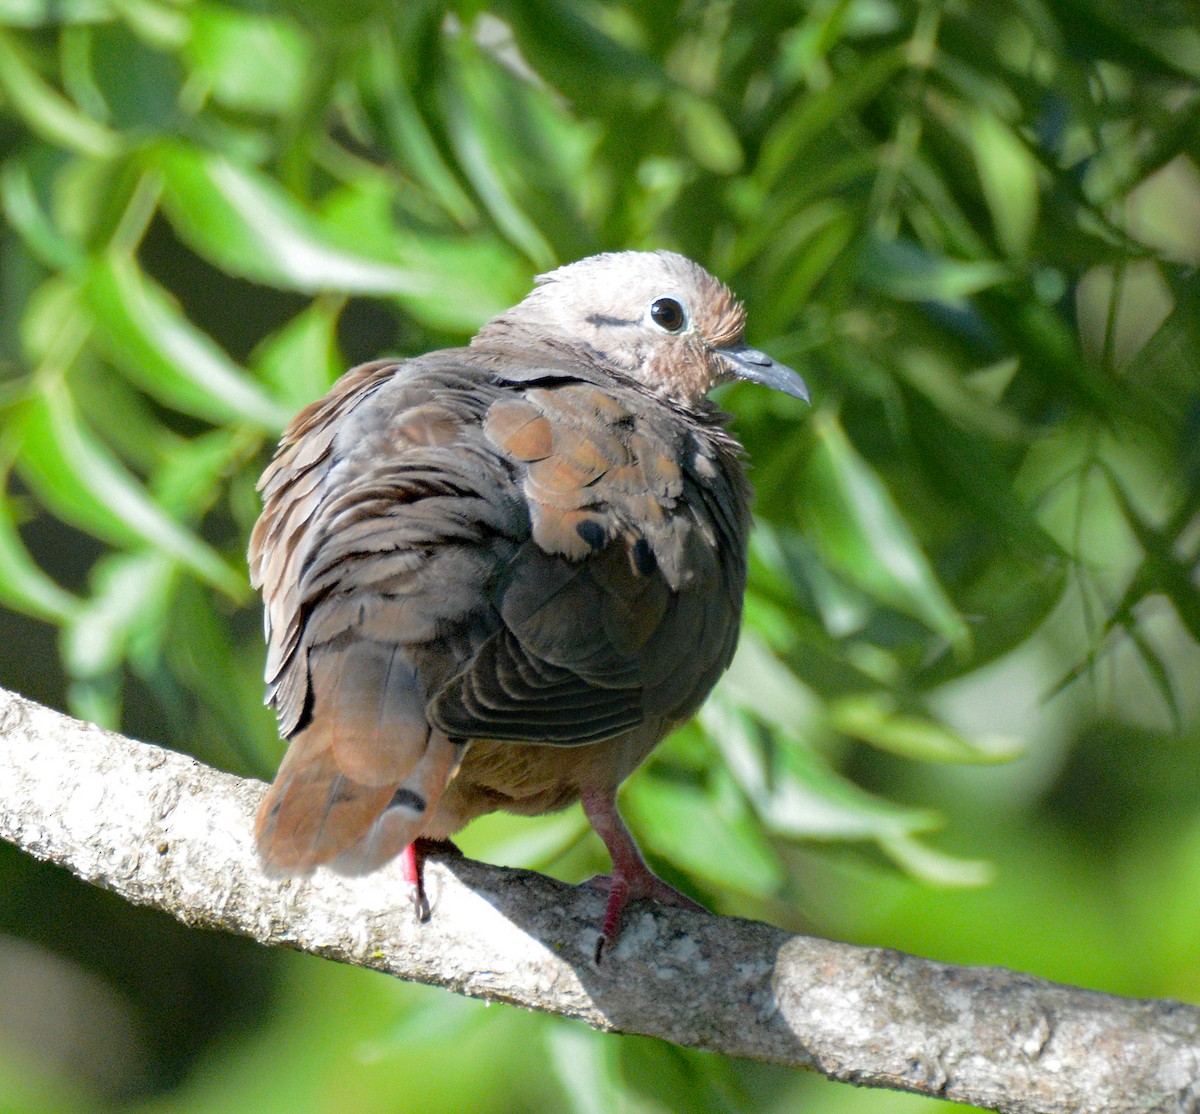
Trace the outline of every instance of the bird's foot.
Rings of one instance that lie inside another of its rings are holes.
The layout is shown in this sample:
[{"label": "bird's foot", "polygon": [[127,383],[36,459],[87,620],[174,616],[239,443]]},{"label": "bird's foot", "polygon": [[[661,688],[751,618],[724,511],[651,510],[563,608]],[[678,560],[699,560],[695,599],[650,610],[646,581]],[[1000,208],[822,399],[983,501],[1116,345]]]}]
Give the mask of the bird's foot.
[{"label": "bird's foot", "polygon": [[647,898],[695,911],[704,911],[703,907],[662,880],[649,869],[617,808],[615,790],[611,787],[590,787],[581,790],[581,802],[588,819],[609,850],[614,865],[611,875],[594,877],[589,884],[600,885],[607,883],[608,901],[601,932],[595,947],[595,963],[600,963],[605,948],[610,947],[616,938],[625,906],[632,900]]},{"label": "bird's foot", "polygon": [[596,943],[594,958],[597,964],[601,962],[603,952],[613,944],[618,933],[625,908],[632,901],[648,899],[693,911],[704,912],[703,906],[654,874],[643,862],[618,873],[597,875],[587,880],[584,885],[608,891],[608,900],[601,931]]}]

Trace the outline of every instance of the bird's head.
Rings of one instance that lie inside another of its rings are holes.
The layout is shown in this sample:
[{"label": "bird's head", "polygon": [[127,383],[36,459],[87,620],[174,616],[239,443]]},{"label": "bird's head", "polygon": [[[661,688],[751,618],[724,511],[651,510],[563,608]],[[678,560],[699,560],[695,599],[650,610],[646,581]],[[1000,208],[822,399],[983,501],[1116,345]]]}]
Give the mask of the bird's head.
[{"label": "bird's head", "polygon": [[639,381],[653,391],[693,409],[714,386],[740,378],[760,383],[807,401],[809,392],[799,375],[744,342],[745,309],[728,288],[693,261],[675,252],[613,252],[591,256],[538,277],[538,285],[524,300],[483,327],[474,343],[511,335],[552,343],[558,349],[578,348],[584,357],[611,367]]}]

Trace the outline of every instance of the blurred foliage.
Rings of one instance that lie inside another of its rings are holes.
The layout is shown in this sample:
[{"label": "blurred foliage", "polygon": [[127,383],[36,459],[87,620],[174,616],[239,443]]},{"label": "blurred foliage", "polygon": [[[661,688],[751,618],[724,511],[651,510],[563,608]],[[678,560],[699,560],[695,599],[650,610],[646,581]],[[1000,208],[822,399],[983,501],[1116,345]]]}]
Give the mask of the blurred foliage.
[{"label": "blurred foliage", "polygon": [[[752,342],[805,372],[816,408],[738,386],[725,395],[752,460],[758,515],[742,650],[699,720],[673,736],[628,786],[626,811],[659,869],[716,908],[967,962],[1001,962],[1103,989],[1200,999],[1200,787],[1195,764],[1200,688],[1200,284],[1200,27],[1194,5],[1103,0],[957,0],[373,2],[361,0],[0,0],[0,681],[36,698],[249,775],[269,776],[280,749],[261,697],[262,640],[241,554],[258,506],[253,484],[287,418],[354,361],[460,343],[547,268],[602,249],[672,247],[704,262],[748,301]],[[0,864],[0,1107],[84,1110],[135,1097],[149,1110],[777,1110],[919,1110],[935,1103],[861,1094],[800,1075],[608,1036],[194,933],[97,896],[7,850]],[[468,853],[578,878],[604,864],[578,811],[534,821],[487,817],[463,836]]]}]

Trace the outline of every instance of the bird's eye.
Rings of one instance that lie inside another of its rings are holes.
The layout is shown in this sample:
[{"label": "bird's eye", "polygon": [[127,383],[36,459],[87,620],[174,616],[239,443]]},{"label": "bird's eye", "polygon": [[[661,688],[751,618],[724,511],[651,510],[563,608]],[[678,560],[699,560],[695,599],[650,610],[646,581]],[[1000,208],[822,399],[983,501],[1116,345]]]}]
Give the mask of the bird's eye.
[{"label": "bird's eye", "polygon": [[662,297],[654,301],[650,308],[650,316],[657,325],[668,332],[678,332],[683,326],[685,322],[685,316],[683,308],[679,302],[672,298]]}]

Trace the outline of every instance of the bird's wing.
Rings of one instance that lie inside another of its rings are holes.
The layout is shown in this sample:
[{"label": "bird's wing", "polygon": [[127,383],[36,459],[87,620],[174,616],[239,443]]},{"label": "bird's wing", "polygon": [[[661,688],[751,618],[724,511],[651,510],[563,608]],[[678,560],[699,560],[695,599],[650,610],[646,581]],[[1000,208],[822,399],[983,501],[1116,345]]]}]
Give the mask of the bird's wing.
[{"label": "bird's wing", "polygon": [[691,715],[729,661],[735,644],[745,572],[746,492],[733,442],[633,388],[611,381],[553,380],[526,370],[524,384],[490,404],[482,426],[489,441],[513,466],[530,519],[530,537],[515,552],[496,588],[496,606],[502,622],[463,671],[436,694],[430,708],[434,722],[451,736],[572,745],[599,741],[646,722],[674,723]]}]

